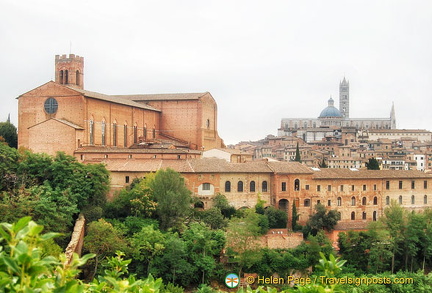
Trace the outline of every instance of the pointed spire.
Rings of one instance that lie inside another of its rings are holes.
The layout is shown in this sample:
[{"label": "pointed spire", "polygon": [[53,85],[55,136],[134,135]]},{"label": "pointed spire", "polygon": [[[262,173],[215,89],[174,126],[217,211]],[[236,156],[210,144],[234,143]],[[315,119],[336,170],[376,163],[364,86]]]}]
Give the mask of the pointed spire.
[{"label": "pointed spire", "polygon": [[8,115],[7,122],[10,123],[10,112]]}]

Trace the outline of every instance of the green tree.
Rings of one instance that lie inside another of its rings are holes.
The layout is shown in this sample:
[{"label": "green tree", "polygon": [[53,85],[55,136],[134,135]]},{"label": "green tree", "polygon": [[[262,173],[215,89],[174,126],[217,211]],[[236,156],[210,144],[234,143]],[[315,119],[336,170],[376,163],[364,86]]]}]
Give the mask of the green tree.
[{"label": "green tree", "polygon": [[306,225],[311,229],[312,235],[316,235],[318,231],[323,229],[329,231],[333,230],[337,223],[340,219],[340,214],[335,210],[328,210],[321,204],[317,204],[315,207],[315,214],[311,215]]},{"label": "green tree", "polygon": [[177,172],[169,168],[165,170],[158,170],[152,181],[148,181],[148,185],[154,198],[157,203],[156,212],[160,221],[160,225],[161,229],[166,230],[169,228],[179,228],[184,221],[187,215],[191,214],[191,205],[193,201],[190,192],[185,185],[183,177]]},{"label": "green tree", "polygon": [[0,122],[0,137],[3,137],[5,141],[9,146],[13,148],[17,148],[18,138],[17,133],[17,129],[12,123],[8,122]]},{"label": "green tree", "polygon": [[12,148],[8,146],[4,143],[0,142],[0,191],[11,191],[17,186],[18,182],[17,170],[19,165],[19,155],[16,149]]},{"label": "green tree", "polygon": [[298,220],[300,215],[299,215],[297,211],[296,205],[294,202],[292,205],[292,229],[293,231],[297,231],[301,230],[301,226],[297,223]]},{"label": "green tree", "polygon": [[225,218],[230,218],[235,214],[236,210],[234,206],[230,205],[225,195],[218,193],[213,199],[213,203],[214,207],[220,209],[220,210],[222,214]]},{"label": "green tree", "polygon": [[286,212],[275,208],[271,206],[265,209],[265,216],[268,218],[269,228],[287,228],[287,225],[288,217]]},{"label": "green tree", "polygon": [[368,162],[365,163],[366,166],[368,170],[380,170],[379,162],[374,158],[372,157],[373,158],[369,158]]},{"label": "green tree", "polygon": [[296,150],[295,157],[294,161],[299,162],[301,162],[301,157],[299,148],[299,144],[297,141]]}]

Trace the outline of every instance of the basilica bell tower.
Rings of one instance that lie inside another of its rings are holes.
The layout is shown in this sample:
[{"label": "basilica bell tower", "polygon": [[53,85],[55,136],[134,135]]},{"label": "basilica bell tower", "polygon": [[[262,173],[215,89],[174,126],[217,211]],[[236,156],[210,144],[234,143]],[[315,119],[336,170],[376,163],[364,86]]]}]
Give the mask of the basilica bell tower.
[{"label": "basilica bell tower", "polygon": [[344,76],[344,80],[340,82],[339,89],[339,110],[344,118],[349,118],[349,81],[347,82]]},{"label": "basilica bell tower", "polygon": [[84,79],[83,80],[84,74],[84,57],[81,57],[74,54],[69,54],[69,56],[65,55],[55,55],[55,82],[61,84],[83,89]]}]

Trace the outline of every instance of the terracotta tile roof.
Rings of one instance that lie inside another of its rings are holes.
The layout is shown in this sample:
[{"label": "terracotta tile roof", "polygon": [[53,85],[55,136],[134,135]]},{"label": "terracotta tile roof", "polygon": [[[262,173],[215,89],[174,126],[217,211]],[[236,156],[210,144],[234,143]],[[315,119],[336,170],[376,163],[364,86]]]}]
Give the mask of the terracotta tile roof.
[{"label": "terracotta tile roof", "polygon": [[296,162],[268,162],[269,167],[277,174],[279,173],[284,174],[292,173],[299,174],[310,174],[314,172],[308,167],[300,163]]},{"label": "terracotta tile roof", "polygon": [[95,99],[102,100],[114,103],[119,104],[130,106],[138,108],[145,109],[153,111],[161,112],[161,110],[155,108],[143,103],[138,103],[130,99],[123,98],[122,96],[107,95],[95,92],[85,90],[67,86],[67,88],[71,89],[80,93],[87,97],[93,98]]},{"label": "terracotta tile roof", "polygon": [[157,153],[165,154],[186,154],[190,153],[191,154],[197,155],[201,154],[201,151],[195,150],[184,149],[154,148],[126,148],[104,147],[84,147],[76,150],[75,153],[101,153],[105,154],[114,153],[137,154],[159,154]]},{"label": "terracotta tile roof", "polygon": [[353,171],[349,169],[339,169],[327,168],[323,168],[319,171],[315,171],[313,175],[313,179],[372,179],[374,178],[379,179],[383,179],[402,178],[400,179],[409,178],[432,178],[432,176],[420,171],[414,170],[364,170],[360,169],[357,171]]},{"label": "terracotta tile roof", "polygon": [[203,92],[205,93],[184,93],[162,94],[147,94],[125,95],[116,95],[111,97],[115,97],[122,98],[134,101],[151,101],[172,100],[197,100],[202,97],[210,93],[206,92]]},{"label": "terracotta tile roof", "polygon": [[109,171],[120,172],[155,172],[160,169],[170,168],[178,172],[183,173],[188,173],[193,171],[190,166],[186,160],[171,160],[149,159],[130,159],[126,160],[122,159],[105,159],[100,162],[104,164]]}]

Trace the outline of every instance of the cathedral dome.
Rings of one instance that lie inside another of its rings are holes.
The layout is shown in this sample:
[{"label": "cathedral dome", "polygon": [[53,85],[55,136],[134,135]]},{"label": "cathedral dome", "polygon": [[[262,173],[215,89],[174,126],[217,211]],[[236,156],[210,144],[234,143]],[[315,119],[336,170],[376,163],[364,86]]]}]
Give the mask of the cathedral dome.
[{"label": "cathedral dome", "polygon": [[318,118],[330,118],[339,117],[343,117],[339,110],[335,107],[334,106],[334,101],[331,97],[328,101],[328,106],[322,110]]}]

